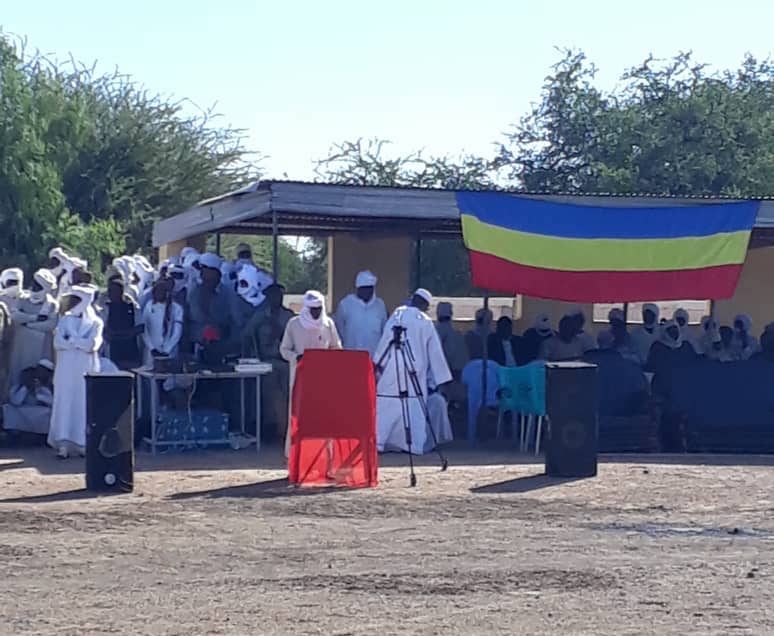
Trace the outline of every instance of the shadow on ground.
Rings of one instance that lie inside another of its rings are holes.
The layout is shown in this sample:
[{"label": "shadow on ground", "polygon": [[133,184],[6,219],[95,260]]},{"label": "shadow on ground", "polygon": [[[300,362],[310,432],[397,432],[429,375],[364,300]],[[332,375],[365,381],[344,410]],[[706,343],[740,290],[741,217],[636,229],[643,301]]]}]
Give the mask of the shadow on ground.
[{"label": "shadow on ground", "polygon": [[524,493],[569,483],[580,480],[580,478],[570,478],[550,477],[544,473],[537,475],[531,475],[477,487],[470,490],[473,494],[494,494],[517,493]]},{"label": "shadow on ground", "polygon": [[62,492],[40,495],[23,497],[2,499],[0,502],[5,504],[12,503],[23,503],[27,504],[38,503],[50,503],[72,501],[93,499],[101,497],[112,497],[125,493],[97,492],[93,492],[82,488]]},{"label": "shadow on ground", "polygon": [[209,498],[213,499],[224,498],[242,498],[265,499],[322,495],[334,492],[341,492],[342,488],[330,487],[301,487],[290,485],[286,478],[282,478],[254,483],[208,490],[193,492],[177,493],[169,496],[168,499],[173,501],[197,498]]}]

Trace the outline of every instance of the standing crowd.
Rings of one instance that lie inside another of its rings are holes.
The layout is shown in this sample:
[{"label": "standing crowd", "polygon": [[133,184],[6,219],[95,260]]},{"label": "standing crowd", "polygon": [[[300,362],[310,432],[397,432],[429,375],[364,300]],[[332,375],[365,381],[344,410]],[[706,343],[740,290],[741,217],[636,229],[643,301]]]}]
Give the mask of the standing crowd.
[{"label": "standing crowd", "polygon": [[[390,318],[384,303],[376,294],[377,276],[366,270],[357,275],[353,292],[344,298],[331,318],[327,313],[323,294],[312,289],[305,294],[298,317],[284,305],[284,289],[269,272],[255,265],[249,245],[241,244],[234,260],[225,260],[211,252],[201,253],[190,247],[155,267],[142,255],[116,257],[107,272],[104,292],[96,287],[86,262],[60,248],[51,249],[49,266],[36,271],[27,289],[22,271],[15,268],[0,272],[0,390],[3,400],[3,435],[42,434],[60,458],[84,454],[86,421],[86,375],[159,366],[175,370],[190,360],[205,366],[216,366],[229,359],[257,359],[272,364],[272,372],[263,379],[261,412],[265,435],[286,438],[289,416],[289,401],[298,362],[308,349],[344,349],[366,351],[377,360],[389,360],[392,326],[397,322],[405,326],[406,339],[411,341],[424,400],[412,395],[416,448],[426,448],[426,408],[437,427],[441,441],[451,437],[446,404],[436,388],[451,379],[438,336],[427,313],[432,297],[426,290],[420,290]],[[383,450],[407,450],[395,368],[386,362],[379,372],[379,447]],[[161,386],[172,402],[175,392],[192,389],[173,378]]]}]

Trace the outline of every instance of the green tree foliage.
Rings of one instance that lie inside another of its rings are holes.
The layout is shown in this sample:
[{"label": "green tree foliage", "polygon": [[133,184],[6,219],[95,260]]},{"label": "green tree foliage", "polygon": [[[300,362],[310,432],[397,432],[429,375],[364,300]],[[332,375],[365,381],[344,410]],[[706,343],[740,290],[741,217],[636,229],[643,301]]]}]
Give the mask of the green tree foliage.
[{"label": "green tree foliage", "polygon": [[204,198],[240,187],[258,176],[243,146],[241,131],[219,126],[210,111],[188,116],[189,105],[151,94],[120,73],[102,75],[71,62],[59,64],[36,54],[27,54],[16,41],[0,33],[0,220],[7,229],[0,238],[0,265],[20,264],[29,269],[43,262],[49,247],[62,241],[99,262],[103,255],[117,249],[148,250],[153,221],[178,212]]},{"label": "green tree foliage", "polygon": [[[421,151],[405,157],[391,157],[386,153],[390,142],[374,139],[344,142],[333,147],[327,158],[317,162],[316,173],[325,182],[352,185],[369,185],[461,189],[480,189],[494,186],[492,161],[469,155],[456,158],[425,156]],[[476,293],[471,284],[469,260],[461,239],[426,239],[421,241],[421,262],[418,281],[438,295],[470,295]]]},{"label": "green tree foliage", "polygon": [[774,67],[768,61],[760,62],[748,56],[738,70],[714,73],[685,53],[664,62],[649,58],[623,75],[617,90],[606,94],[593,85],[595,70],[582,53],[568,52],[546,80],[541,101],[506,138],[498,158],[498,166],[506,170],[511,181],[529,191],[638,193],[681,195],[716,195],[749,196],[772,194],[774,187]]}]

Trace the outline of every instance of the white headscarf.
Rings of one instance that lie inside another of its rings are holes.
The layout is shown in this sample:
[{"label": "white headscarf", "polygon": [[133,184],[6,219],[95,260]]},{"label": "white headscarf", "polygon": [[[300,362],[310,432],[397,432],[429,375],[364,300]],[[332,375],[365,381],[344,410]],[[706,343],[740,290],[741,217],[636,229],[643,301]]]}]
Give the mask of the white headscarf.
[{"label": "white headscarf", "polygon": [[[675,320],[670,320],[663,324],[660,333],[660,341],[667,346],[673,349],[677,349],[681,347],[683,343],[683,338],[681,329]],[[678,330],[678,336],[677,340],[672,339],[668,334],[668,330],[673,327]]]},{"label": "white headscarf", "polygon": [[66,254],[63,248],[59,247],[55,247],[50,250],[49,254],[49,258],[58,260],[59,265],[50,270],[54,275],[57,278],[64,272],[69,269],[72,270],[72,265],[70,256]]},{"label": "white headscarf", "polygon": [[378,281],[377,277],[369,270],[365,270],[358,273],[356,277],[355,284],[355,288],[368,287],[375,287]]},{"label": "white headscarf", "polygon": [[[321,330],[326,316],[324,296],[319,291],[310,290],[305,293],[303,299],[303,306],[299,316],[301,324],[305,329],[312,330]],[[318,307],[322,309],[320,316],[316,319],[312,317],[310,310]]]},{"label": "white headscarf", "polygon": [[[0,287],[3,295],[13,299],[23,297],[23,291],[24,275],[22,270],[18,268],[9,268],[0,272]],[[11,281],[15,281],[15,285],[9,285]]]},{"label": "white headscarf", "polygon": [[254,265],[246,265],[241,268],[237,275],[237,292],[241,298],[253,306],[256,307],[262,304],[265,299],[259,277],[259,271]]},{"label": "white headscarf", "polygon": [[44,303],[49,295],[51,295],[56,287],[57,280],[51,270],[45,269],[39,269],[34,273],[33,278],[42,288],[40,291],[34,291],[30,292],[30,301],[38,305]]},{"label": "white headscarf", "polygon": [[687,325],[690,318],[688,313],[684,308],[679,308],[675,310],[673,315],[673,319],[676,323],[681,317]]},{"label": "white headscarf", "polygon": [[546,336],[551,335],[552,331],[549,315],[542,313],[535,317],[534,327],[538,334],[542,336]]},{"label": "white headscarf", "polygon": [[187,247],[183,247],[180,253],[180,258],[181,262],[190,256],[198,256],[199,254],[197,249],[190,246],[185,246]]},{"label": "white headscarf", "polygon": [[[187,283],[186,278],[186,274],[185,270],[181,265],[175,264],[170,264],[168,268],[168,275],[172,277],[173,282],[174,286],[174,293],[178,293],[185,288]],[[182,274],[182,277],[180,278],[173,277],[173,274]]]},{"label": "white headscarf", "polygon": [[745,314],[739,314],[734,319],[734,327],[737,322],[741,322],[744,328],[744,331],[749,334],[752,328],[752,319],[749,315]]},{"label": "white headscarf", "polygon": [[654,315],[654,319],[652,323],[644,323],[646,327],[654,327],[658,325],[660,313],[659,307],[653,303],[647,303],[642,306],[643,319],[644,321],[644,315],[646,311],[650,312]]},{"label": "white headscarf", "polygon": [[140,254],[136,254],[132,259],[135,273],[136,273],[140,281],[138,285],[138,291],[141,293],[150,288],[152,285],[156,277],[156,273],[153,267],[146,257]]},{"label": "white headscarf", "polygon": [[93,306],[93,303],[98,290],[94,285],[75,285],[69,290],[68,295],[77,296],[80,302],[72,308],[65,312],[65,317],[71,316],[81,319],[76,331],[82,337],[88,334],[94,325],[99,319]]},{"label": "white headscarf", "polygon": [[182,259],[182,264],[186,274],[186,286],[190,290],[201,282],[201,273],[194,265],[199,263],[200,254],[192,248],[188,248],[191,250]]}]

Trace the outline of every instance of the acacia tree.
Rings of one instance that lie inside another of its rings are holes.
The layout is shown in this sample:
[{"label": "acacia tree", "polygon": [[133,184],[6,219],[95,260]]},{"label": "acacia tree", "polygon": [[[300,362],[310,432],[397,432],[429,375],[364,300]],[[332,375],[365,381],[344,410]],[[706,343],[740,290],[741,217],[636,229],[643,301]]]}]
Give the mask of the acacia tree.
[{"label": "acacia tree", "polygon": [[713,73],[685,52],[665,62],[649,58],[623,75],[618,90],[606,94],[593,85],[595,70],[582,53],[568,52],[546,80],[541,101],[506,137],[499,154],[497,165],[506,170],[511,180],[528,191],[640,193],[652,194],[753,196],[773,193],[774,185],[774,67],[767,61],[760,62],[748,55],[738,70]]},{"label": "acacia tree", "polygon": [[[316,163],[316,174],[326,182],[353,185],[441,188],[456,189],[478,189],[493,187],[493,165],[489,160],[467,154],[457,158],[426,156],[419,151],[404,157],[390,157],[387,153],[389,142],[377,139],[361,140],[347,141],[333,147],[328,157]],[[422,240],[420,280],[439,295],[468,295],[476,292],[471,285],[469,259],[461,239]]]},{"label": "acacia tree", "polygon": [[153,221],[178,212],[204,198],[240,187],[258,176],[254,156],[246,152],[241,131],[219,125],[211,111],[187,116],[183,102],[174,102],[148,92],[128,78],[117,73],[104,75],[70,61],[62,64],[25,51],[23,44],[0,33],[0,220],[9,231],[0,236],[0,265],[17,264],[29,268],[42,263],[49,248],[59,242],[98,262],[118,251],[148,249]]}]

